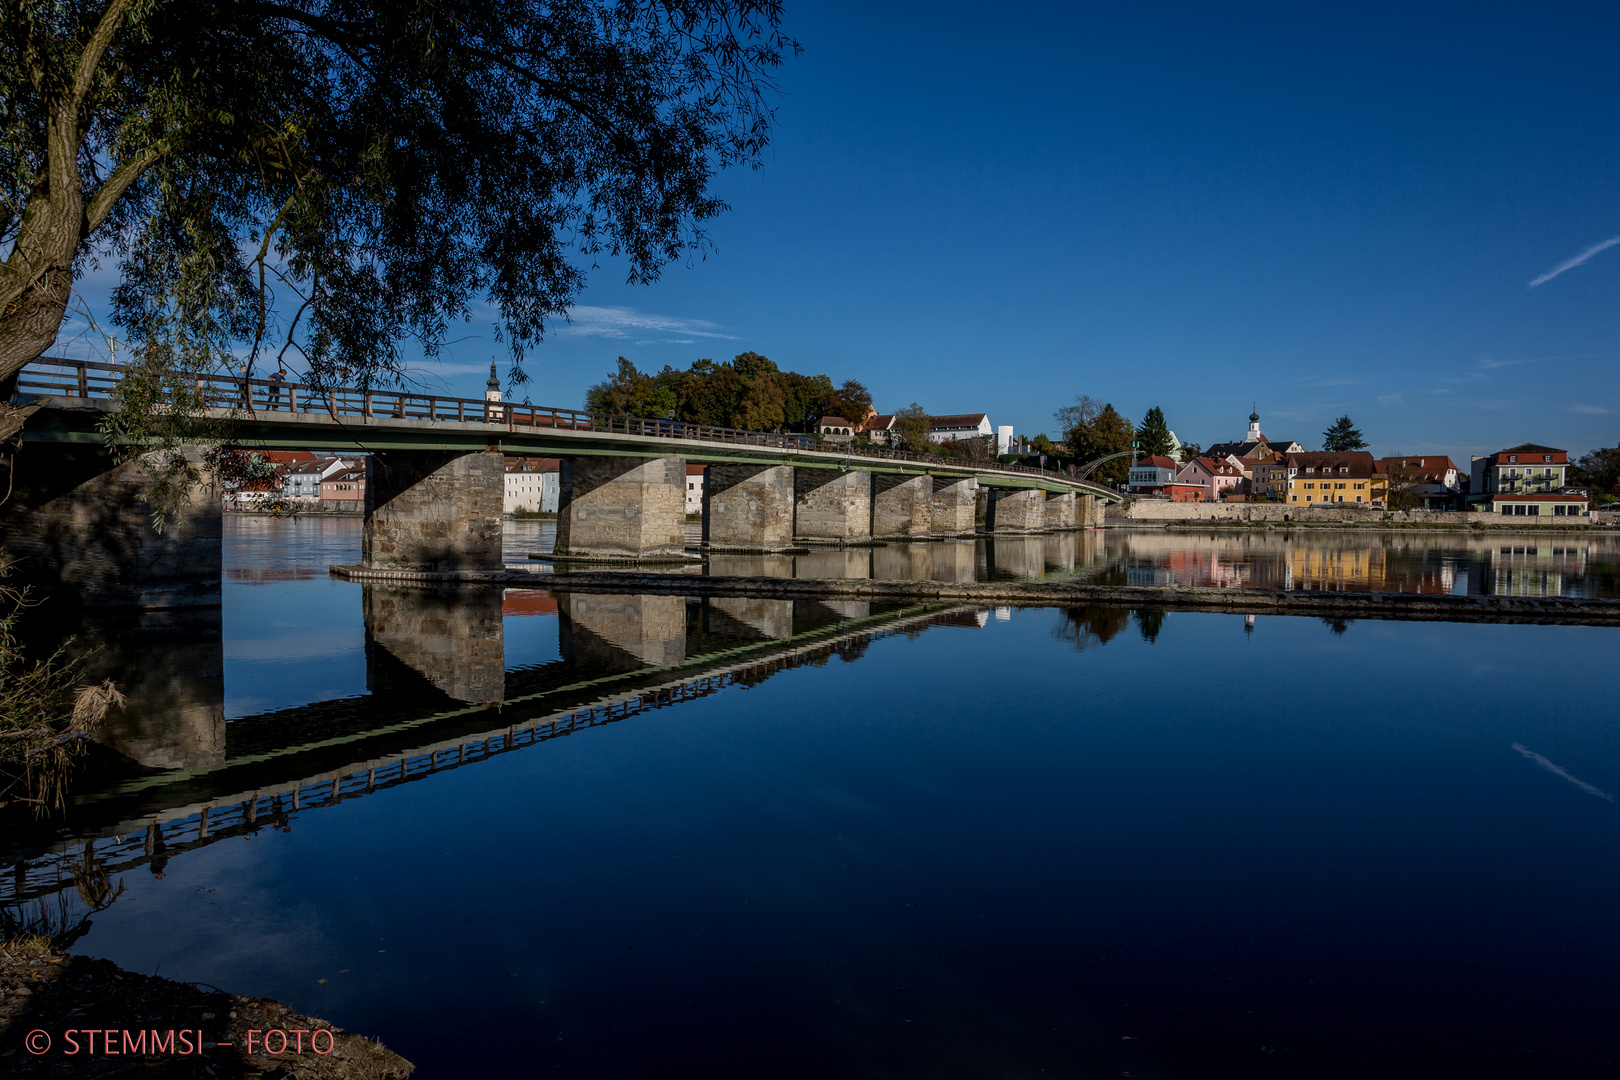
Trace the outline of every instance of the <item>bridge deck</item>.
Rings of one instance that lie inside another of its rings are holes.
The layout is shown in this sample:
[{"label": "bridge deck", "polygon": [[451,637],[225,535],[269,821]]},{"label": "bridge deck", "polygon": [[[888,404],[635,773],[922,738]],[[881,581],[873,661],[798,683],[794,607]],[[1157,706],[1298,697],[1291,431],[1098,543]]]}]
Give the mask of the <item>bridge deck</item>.
[{"label": "bridge deck", "polygon": [[[498,450],[512,455],[676,457],[699,463],[744,463],[978,479],[982,485],[1086,494],[1117,502],[1122,496],[1105,486],[1015,464],[979,463],[870,446],[835,446],[809,435],[754,432],[677,421],[605,415],[552,407],[363,388],[320,388],[222,375],[174,376],[201,416],[231,422],[237,443],[247,448],[313,448],[362,452],[396,450]],[[113,392],[127,367],[57,359],[33,362],[19,376],[15,401],[41,407],[23,429],[25,442],[91,442],[103,440],[98,422],[117,405]]]}]

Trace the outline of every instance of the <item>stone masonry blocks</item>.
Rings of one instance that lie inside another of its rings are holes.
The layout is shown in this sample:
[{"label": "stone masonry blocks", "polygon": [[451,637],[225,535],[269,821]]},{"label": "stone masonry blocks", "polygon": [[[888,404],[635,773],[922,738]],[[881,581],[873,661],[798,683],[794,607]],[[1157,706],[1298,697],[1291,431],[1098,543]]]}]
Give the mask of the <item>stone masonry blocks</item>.
[{"label": "stone masonry blocks", "polygon": [[1024,532],[1037,531],[1045,528],[1045,492],[1038,489],[1002,489],[993,489],[990,512],[986,525],[994,532]]},{"label": "stone masonry blocks", "polygon": [[712,465],[707,468],[703,504],[703,541],[709,546],[767,550],[789,547],[793,540],[794,504],[794,470],[792,466]]},{"label": "stone masonry blocks", "polygon": [[561,461],[555,553],[559,555],[594,556],[680,556],[685,549],[685,459],[673,457],[647,458],[625,457],[563,457]]},{"label": "stone masonry blocks", "polygon": [[971,477],[963,479],[934,478],[931,513],[933,531],[946,534],[970,533],[974,531],[976,519],[976,501],[981,489],[977,479]]},{"label": "stone masonry blocks", "polygon": [[933,478],[927,475],[907,476],[896,474],[874,473],[872,477],[872,534],[879,537],[900,536],[926,536],[932,531]]},{"label": "stone masonry blocks", "polygon": [[502,564],[502,521],[505,469],[503,456],[497,451],[470,452],[409,450],[374,454],[367,459],[366,505],[362,540],[362,563],[369,568],[432,570],[499,569]]},{"label": "stone masonry blocks", "polygon": [[802,468],[795,471],[795,536],[811,539],[863,539],[871,536],[871,473],[859,471],[846,472],[827,469]]},{"label": "stone masonry blocks", "polygon": [[[10,475],[0,475],[0,486],[10,486],[10,496],[0,508],[0,539],[14,563],[15,583],[74,604],[152,608],[217,606],[221,603],[222,543],[221,493],[218,483],[205,469],[161,534],[153,528],[147,498],[160,462],[156,453],[120,463],[101,444],[25,444],[10,462]],[[181,450],[193,466],[202,466],[202,451],[189,445]]]},{"label": "stone masonry blocks", "polygon": [[1049,529],[1073,529],[1077,527],[1076,495],[1072,491],[1047,495],[1044,508],[1045,527]]}]

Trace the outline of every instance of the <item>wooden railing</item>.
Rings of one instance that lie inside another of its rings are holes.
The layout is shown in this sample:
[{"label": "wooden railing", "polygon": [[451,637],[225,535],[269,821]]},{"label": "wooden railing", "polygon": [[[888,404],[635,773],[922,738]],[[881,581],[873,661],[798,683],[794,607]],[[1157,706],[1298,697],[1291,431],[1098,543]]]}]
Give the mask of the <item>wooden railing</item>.
[{"label": "wooden railing", "polygon": [[[867,445],[840,445],[806,434],[756,432],[662,418],[640,418],[510,402],[498,402],[392,390],[327,387],[229,375],[188,373],[171,376],[192,393],[192,406],[254,414],[326,414],[336,418],[423,420],[439,423],[498,424],[512,431],[527,429],[560,429],[838,453],[852,460],[906,461],[921,464],[1013,473],[1077,482],[1072,475],[1015,464],[976,462]],[[23,396],[110,398],[127,369],[124,365],[44,357],[27,365],[18,376],[16,394]]]}]

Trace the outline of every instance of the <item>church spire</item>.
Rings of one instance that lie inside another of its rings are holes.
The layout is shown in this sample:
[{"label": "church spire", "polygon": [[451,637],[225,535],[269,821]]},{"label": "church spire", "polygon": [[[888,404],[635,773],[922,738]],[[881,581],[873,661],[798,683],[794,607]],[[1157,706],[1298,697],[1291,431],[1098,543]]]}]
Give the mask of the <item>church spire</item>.
[{"label": "church spire", "polygon": [[502,398],[499,379],[497,373],[495,360],[492,356],[489,378],[486,383],[486,388],[485,400],[491,402],[500,402]]}]

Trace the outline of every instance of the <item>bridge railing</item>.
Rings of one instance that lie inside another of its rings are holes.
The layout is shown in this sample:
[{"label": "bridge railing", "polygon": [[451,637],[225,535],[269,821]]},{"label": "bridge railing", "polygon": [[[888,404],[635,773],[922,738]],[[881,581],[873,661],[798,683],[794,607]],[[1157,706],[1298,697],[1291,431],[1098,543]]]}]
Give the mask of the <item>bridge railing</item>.
[{"label": "bridge railing", "polygon": [[[191,404],[214,409],[242,411],[253,415],[282,413],[327,414],[335,418],[400,419],[447,423],[499,424],[513,431],[524,429],[561,429],[840,453],[851,459],[915,462],[922,465],[972,467],[1047,478],[1076,480],[1068,474],[1016,464],[977,462],[882,447],[830,443],[806,434],[759,432],[659,418],[641,418],[511,402],[497,402],[424,393],[373,388],[327,387],[219,373],[201,374],[173,372],[169,377],[194,394]],[[127,370],[125,365],[44,357],[26,366],[18,376],[17,393],[27,396],[110,398]]]}]

